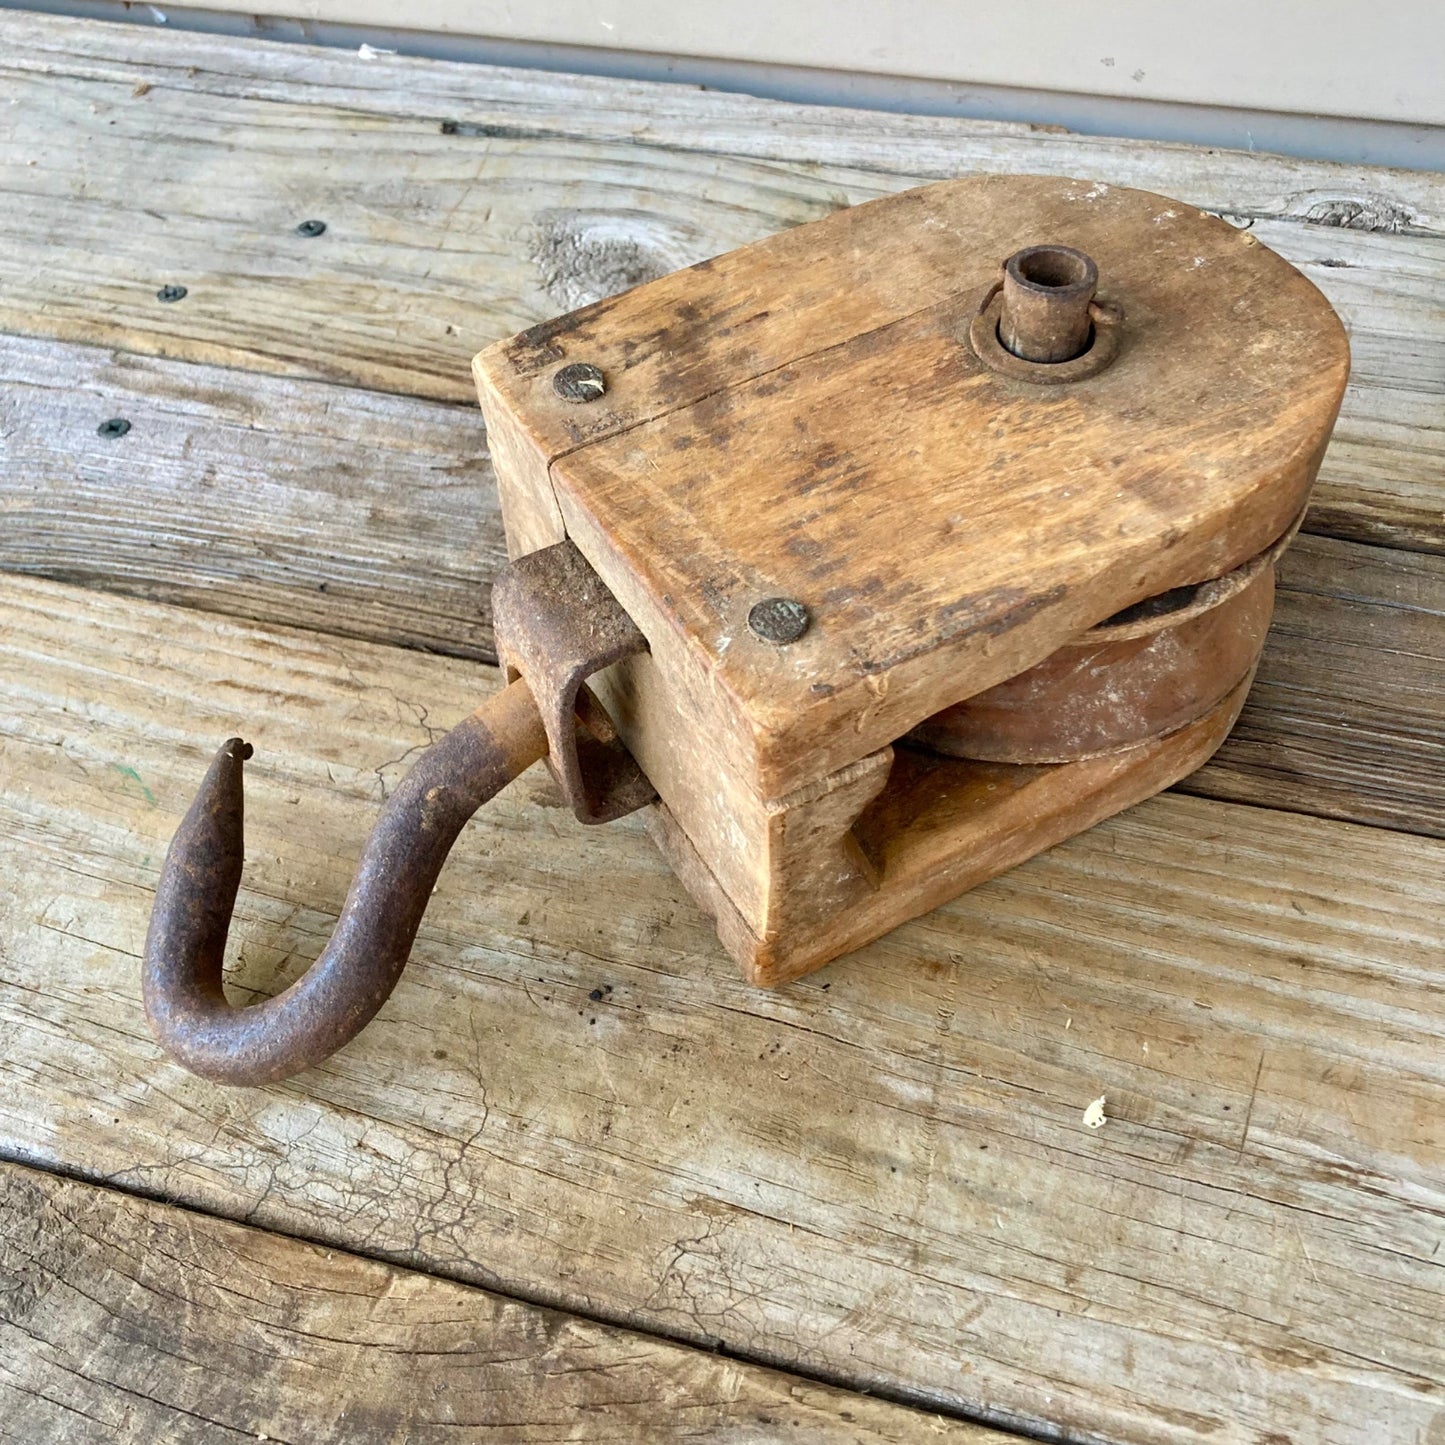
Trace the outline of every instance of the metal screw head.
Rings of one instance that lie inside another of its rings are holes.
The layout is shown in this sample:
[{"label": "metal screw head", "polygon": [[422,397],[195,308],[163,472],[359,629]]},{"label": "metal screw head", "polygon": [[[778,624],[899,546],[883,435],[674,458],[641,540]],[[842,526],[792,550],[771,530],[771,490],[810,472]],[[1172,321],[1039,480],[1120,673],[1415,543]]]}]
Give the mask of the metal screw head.
[{"label": "metal screw head", "polygon": [[188,289],[184,285],[168,284],[161,287],[156,294],[156,299],[163,303],[173,303],[185,298],[188,293]]},{"label": "metal screw head", "polygon": [[131,424],[126,418],[111,418],[101,423],[97,428],[97,435],[107,439],[115,439],[125,436],[131,429]]},{"label": "metal screw head", "polygon": [[303,237],[312,238],[321,236],[327,229],[326,223],[318,219],[309,219],[303,221],[296,226],[296,234]]},{"label": "metal screw head", "polygon": [[772,597],[759,602],[752,607],[748,615],[748,627],[758,638],[777,645],[786,645],[799,640],[808,630],[810,623],[810,613],[803,604],[793,599],[782,597]]},{"label": "metal screw head", "polygon": [[605,394],[607,387],[606,379],[602,369],[591,363],[581,362],[566,365],[554,374],[552,385],[555,394],[564,400],[574,403],[585,403],[593,401]]}]

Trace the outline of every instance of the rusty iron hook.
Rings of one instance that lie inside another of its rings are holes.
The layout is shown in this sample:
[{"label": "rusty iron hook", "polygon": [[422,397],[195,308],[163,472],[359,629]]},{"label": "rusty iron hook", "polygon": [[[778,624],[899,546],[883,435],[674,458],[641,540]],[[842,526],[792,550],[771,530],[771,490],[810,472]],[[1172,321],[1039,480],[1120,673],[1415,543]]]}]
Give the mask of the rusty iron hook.
[{"label": "rusty iron hook", "polygon": [[351,887],[329,943],[306,972],[276,997],[240,1009],[227,1002],[222,988],[222,967],[229,925],[241,877],[243,849],[243,765],[253,750],[235,737],[220,748],[166,855],[145,946],[143,988],[146,1013],[156,1039],[171,1057],[202,1077],[235,1086],[276,1082],[320,1062],[355,1036],[379,1010],[399,980],[436,881],[456,836],[479,807],[549,751],[543,720],[527,683],[519,677],[424,752],[387,802],[364,845]]}]

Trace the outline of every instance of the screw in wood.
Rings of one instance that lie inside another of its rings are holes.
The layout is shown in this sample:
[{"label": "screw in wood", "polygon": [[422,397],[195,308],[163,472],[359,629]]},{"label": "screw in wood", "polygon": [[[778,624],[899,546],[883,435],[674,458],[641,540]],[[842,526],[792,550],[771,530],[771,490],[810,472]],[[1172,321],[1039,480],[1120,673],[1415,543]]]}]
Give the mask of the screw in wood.
[{"label": "screw in wood", "polygon": [[131,429],[131,424],[127,419],[118,417],[106,420],[97,427],[97,435],[107,439],[115,439],[125,436]]},{"label": "screw in wood", "polygon": [[186,297],[188,290],[185,286],[176,284],[168,284],[161,287],[156,294],[156,299],[163,303],[171,303],[179,301]]},{"label": "screw in wood", "polygon": [[326,223],[318,219],[309,219],[303,221],[296,226],[295,231],[300,236],[308,238],[320,237],[327,229]]},{"label": "screw in wood", "polygon": [[793,599],[784,597],[773,597],[762,600],[753,606],[748,615],[748,627],[758,638],[777,645],[785,645],[798,641],[807,631],[811,622],[810,614],[805,605]]},{"label": "screw in wood", "polygon": [[554,393],[562,399],[573,403],[584,404],[600,398],[607,390],[606,379],[602,369],[591,363],[581,362],[566,365],[554,374],[552,382]]}]

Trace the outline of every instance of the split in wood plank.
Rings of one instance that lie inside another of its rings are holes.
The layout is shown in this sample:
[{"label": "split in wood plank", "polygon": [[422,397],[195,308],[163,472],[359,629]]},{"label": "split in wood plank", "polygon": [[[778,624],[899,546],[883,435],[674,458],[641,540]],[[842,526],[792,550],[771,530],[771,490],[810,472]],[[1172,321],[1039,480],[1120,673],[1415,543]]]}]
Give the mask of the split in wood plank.
[{"label": "split in wood plank", "polygon": [[[366,62],[333,51],[6,13],[0,76],[13,101],[0,145],[0,329],[469,403],[469,358],[487,344],[574,306],[842,207],[933,179],[975,171],[1057,173],[1143,187],[1233,216],[1306,272],[1339,308],[1353,332],[1354,378],[1306,527],[1345,537],[1424,550],[1445,551],[1445,427],[1439,402],[1445,363],[1445,315],[1435,303],[1445,272],[1445,180],[1438,176],[1063,134],[1029,127],[791,106],[730,95],[429,61]],[[325,219],[324,236],[296,235],[298,221]],[[189,288],[179,303],[156,299],[167,283]]]},{"label": "split in wood plank", "polygon": [[481,1290],[16,1165],[0,1163],[0,1439],[32,1445],[251,1439],[314,1445],[324,1442],[463,1439],[513,1442],[808,1439],[867,1442],[958,1441],[965,1445],[1010,1445],[1016,1437],[507,1299]]},{"label": "split in wood plank", "polygon": [[[1445,845],[1399,834],[1178,796],[1155,798],[779,994],[748,990],[633,821],[591,831],[572,824],[540,770],[509,790],[461,838],[399,989],[370,1030],[321,1069],[278,1089],[228,1092],[164,1063],[143,1026],[137,960],[160,856],[215,741],[241,723],[253,741],[250,860],[239,907],[237,987],[269,991],[316,956],[379,796],[431,732],[469,711],[489,675],[478,665],[11,578],[0,581],[1,1017],[0,1147],[6,1154],[588,1313],[995,1421],[1114,1441],[1249,1442],[1274,1434],[1331,1445],[1428,1436],[1441,1420],[1445,1081],[1439,960],[1445,931]],[[1101,1093],[1111,1121],[1094,1133],[1081,1116]]]},{"label": "split in wood plank", "polygon": [[[0,408],[7,437],[0,455],[0,567],[249,618],[495,662],[488,589],[506,553],[484,432],[476,410],[355,389],[0,334]],[[1275,619],[1256,686],[1240,723],[1212,765],[1184,786],[1194,793],[1445,836],[1445,563],[1435,557],[1304,536],[1282,561]],[[112,415],[132,422],[126,436],[108,441],[95,428]]]}]

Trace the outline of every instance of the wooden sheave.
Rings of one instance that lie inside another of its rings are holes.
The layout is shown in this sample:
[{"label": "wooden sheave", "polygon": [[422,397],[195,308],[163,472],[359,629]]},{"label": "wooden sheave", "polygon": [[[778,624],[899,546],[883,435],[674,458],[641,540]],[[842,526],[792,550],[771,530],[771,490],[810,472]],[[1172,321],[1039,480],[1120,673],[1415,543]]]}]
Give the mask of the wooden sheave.
[{"label": "wooden sheave", "polygon": [[[571,537],[640,627],[652,651],[594,678],[594,688],[659,793],[652,832],[751,979],[775,983],[813,968],[1174,781],[1203,763],[1230,730],[1253,668],[1201,717],[1125,750],[1047,766],[947,759],[893,744],[943,710],[1018,676],[1134,603],[1227,574],[1277,543],[1303,508],[1344,392],[1349,353],[1341,322],[1309,280],[1246,233],[1182,203],[1147,193],[1061,178],[981,176],[928,186],[837,213],[548,322],[482,353],[475,361],[512,556]],[[968,334],[1008,255],[1039,242],[1077,247],[1098,263],[1100,300],[1119,315],[1117,356],[1095,375],[1053,386],[1006,374],[979,359]],[[803,603],[811,623],[798,640],[781,646],[749,630],[750,609],[777,596]],[[601,368],[606,392],[582,403],[558,394],[555,373],[576,362]]]}]

